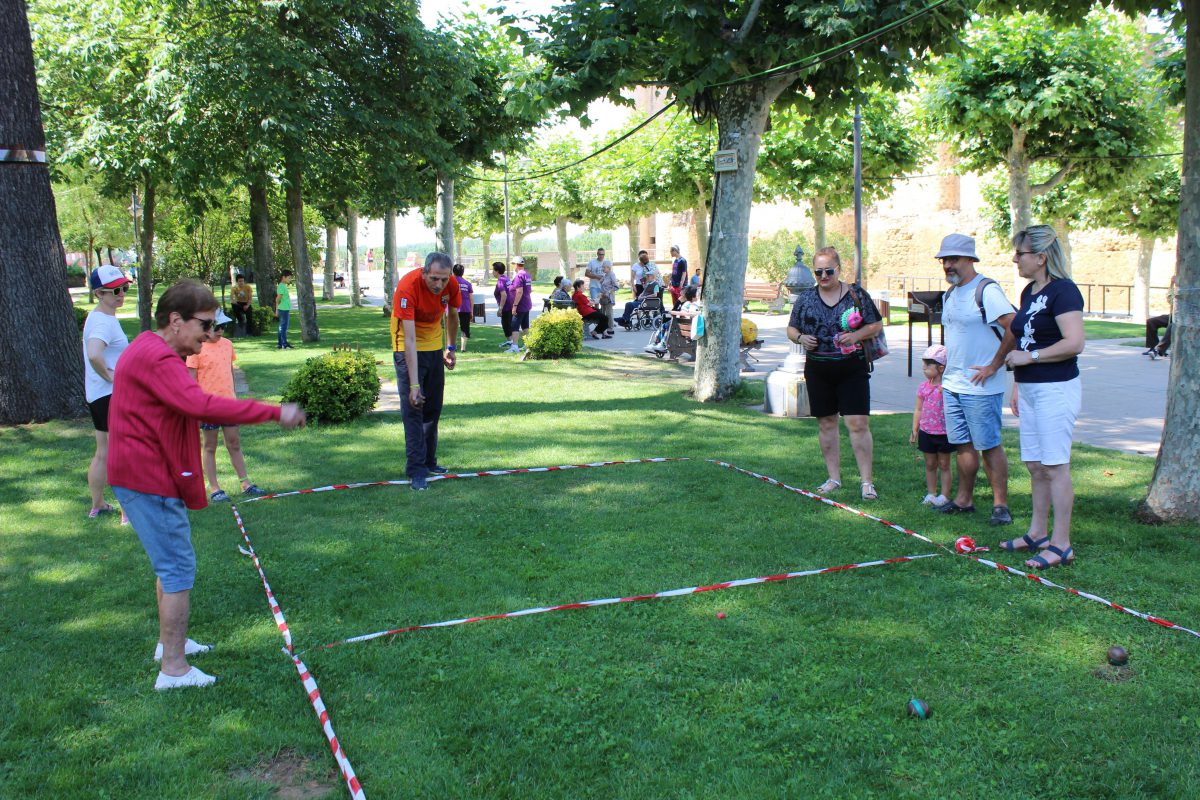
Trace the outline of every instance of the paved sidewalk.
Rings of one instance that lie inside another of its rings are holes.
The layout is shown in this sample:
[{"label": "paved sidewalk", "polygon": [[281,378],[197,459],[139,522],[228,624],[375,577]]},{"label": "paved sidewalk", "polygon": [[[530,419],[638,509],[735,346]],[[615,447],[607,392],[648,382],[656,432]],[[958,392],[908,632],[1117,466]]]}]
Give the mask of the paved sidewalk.
[{"label": "paved sidewalk", "polygon": [[[1122,345],[1122,340],[1089,340],[1080,360],[1083,389],[1083,407],[1075,431],[1076,442],[1152,456],[1157,455],[1164,421],[1169,360],[1152,361],[1141,355],[1142,348]],[[877,363],[872,379],[872,408],[875,413],[912,413],[916,390],[923,379],[919,358],[927,343],[923,326],[914,326],[913,377],[907,377],[908,325],[894,325],[885,329],[891,353]],[[742,373],[745,380],[762,379],[781,365],[790,348],[786,338],[787,314],[747,314],[759,327],[759,335],[765,344],[756,352],[755,372]],[[620,352],[657,362],[656,356],[643,352],[651,334],[645,331],[626,332],[619,327],[613,340],[585,340],[586,347],[611,352]],[[365,301],[382,306],[382,273],[376,272],[363,282],[368,289]],[[474,323],[500,326],[490,285],[475,294],[486,298],[486,323]],[[1017,428],[1019,423],[1008,409],[1006,394],[1005,427]],[[542,294],[534,293],[533,319],[540,313]]]}]

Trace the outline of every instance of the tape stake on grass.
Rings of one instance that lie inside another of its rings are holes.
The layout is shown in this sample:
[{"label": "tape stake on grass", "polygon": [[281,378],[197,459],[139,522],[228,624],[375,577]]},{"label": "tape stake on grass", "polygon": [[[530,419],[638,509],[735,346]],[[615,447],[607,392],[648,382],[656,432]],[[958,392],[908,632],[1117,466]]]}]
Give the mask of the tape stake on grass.
[{"label": "tape stake on grass", "polygon": [[727,581],[714,584],[662,591],[651,594],[644,594],[583,601],[550,606],[536,607],[517,611],[456,619],[392,629],[358,636],[323,645],[320,649],[327,649],[347,644],[367,641],[427,629],[449,627],[484,621],[515,618],[560,611],[599,607],[610,605],[676,597],[794,579],[803,577],[885,565],[898,564],[942,555],[938,553],[930,553],[800,571]]},{"label": "tape stake on grass", "polygon": [[250,541],[242,519],[235,503],[231,508],[236,522],[245,542],[246,548],[238,548],[242,553],[250,557],[258,573],[265,592],[272,615],[285,643],[286,649],[289,654],[294,651],[292,639],[286,620],[269,584],[256,553]]},{"label": "tape stake on grass", "polygon": [[710,463],[750,476],[783,489],[849,512],[881,524],[892,529],[949,551],[945,546],[937,543],[925,536],[895,523],[883,519],[809,491],[788,485],[768,476],[750,471],[720,460],[710,459]]},{"label": "tape stake on grass", "polygon": [[1200,638],[1200,633],[1157,616],[1134,610],[1096,595],[1052,582],[1038,575],[1026,572],[967,553],[958,553],[911,530],[811,492],[787,485],[775,479],[714,459],[709,462],[750,476],[784,489],[875,521],[900,532],[934,544],[944,550],[967,558],[979,564],[1005,573],[1019,576],[1046,587],[1059,589],[1077,597],[1095,602],[1171,630],[1176,630]]},{"label": "tape stake on grass", "polygon": [[329,744],[351,798],[355,800],[365,800],[366,796],[350,762],[343,749],[333,729],[330,717],[321,697],[316,681],[304,663],[295,655],[285,650],[285,654],[291,659],[298,673],[306,693]]},{"label": "tape stake on grass", "polygon": [[[591,463],[481,471],[428,476],[428,481],[491,477],[520,474],[540,473],[635,464],[679,462],[690,460],[686,458],[646,458],[642,459],[605,461]],[[269,494],[243,500],[242,504],[294,496],[342,490],[387,486],[405,486],[411,484],[408,479],[330,485],[307,489]]]}]

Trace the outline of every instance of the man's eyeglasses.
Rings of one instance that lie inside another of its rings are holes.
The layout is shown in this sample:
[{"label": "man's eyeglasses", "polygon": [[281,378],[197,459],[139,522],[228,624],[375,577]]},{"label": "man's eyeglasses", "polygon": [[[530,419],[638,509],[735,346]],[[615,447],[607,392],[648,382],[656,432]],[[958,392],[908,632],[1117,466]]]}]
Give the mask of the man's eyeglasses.
[{"label": "man's eyeglasses", "polygon": [[209,332],[213,330],[215,323],[215,319],[209,319],[194,317],[189,317],[186,319],[198,321],[201,325],[204,332]]},{"label": "man's eyeglasses", "polygon": [[824,276],[833,277],[838,271],[834,268],[818,268],[813,270],[814,275],[819,278]]},{"label": "man's eyeglasses", "polygon": [[1037,254],[1036,251],[1026,251],[1016,250],[1015,255],[1019,257],[1023,255],[1028,255]]}]

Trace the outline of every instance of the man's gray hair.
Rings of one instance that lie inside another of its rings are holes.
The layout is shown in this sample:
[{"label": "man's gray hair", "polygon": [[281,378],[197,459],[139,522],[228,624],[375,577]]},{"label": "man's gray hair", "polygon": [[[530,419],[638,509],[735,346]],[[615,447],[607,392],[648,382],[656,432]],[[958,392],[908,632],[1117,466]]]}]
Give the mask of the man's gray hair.
[{"label": "man's gray hair", "polygon": [[1023,246],[1027,246],[1029,250],[1037,254],[1044,254],[1047,258],[1046,266],[1050,279],[1066,279],[1070,278],[1065,258],[1056,233],[1050,225],[1033,225],[1027,229],[1019,232],[1013,237],[1012,242],[1015,248],[1019,250]]},{"label": "man's gray hair", "polygon": [[452,269],[453,265],[453,259],[446,253],[436,251],[428,253],[425,259],[423,270],[424,273],[428,274],[432,266],[437,266]]}]

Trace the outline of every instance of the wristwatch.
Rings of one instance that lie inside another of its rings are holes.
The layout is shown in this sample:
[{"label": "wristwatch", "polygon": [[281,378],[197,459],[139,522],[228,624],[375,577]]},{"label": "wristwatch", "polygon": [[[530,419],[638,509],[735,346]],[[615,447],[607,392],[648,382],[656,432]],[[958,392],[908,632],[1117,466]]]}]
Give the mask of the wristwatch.
[{"label": "wristwatch", "polygon": [[1040,351],[1034,350],[1036,351],[1031,351],[1031,360],[1034,362],[1038,362],[1040,358]]}]

